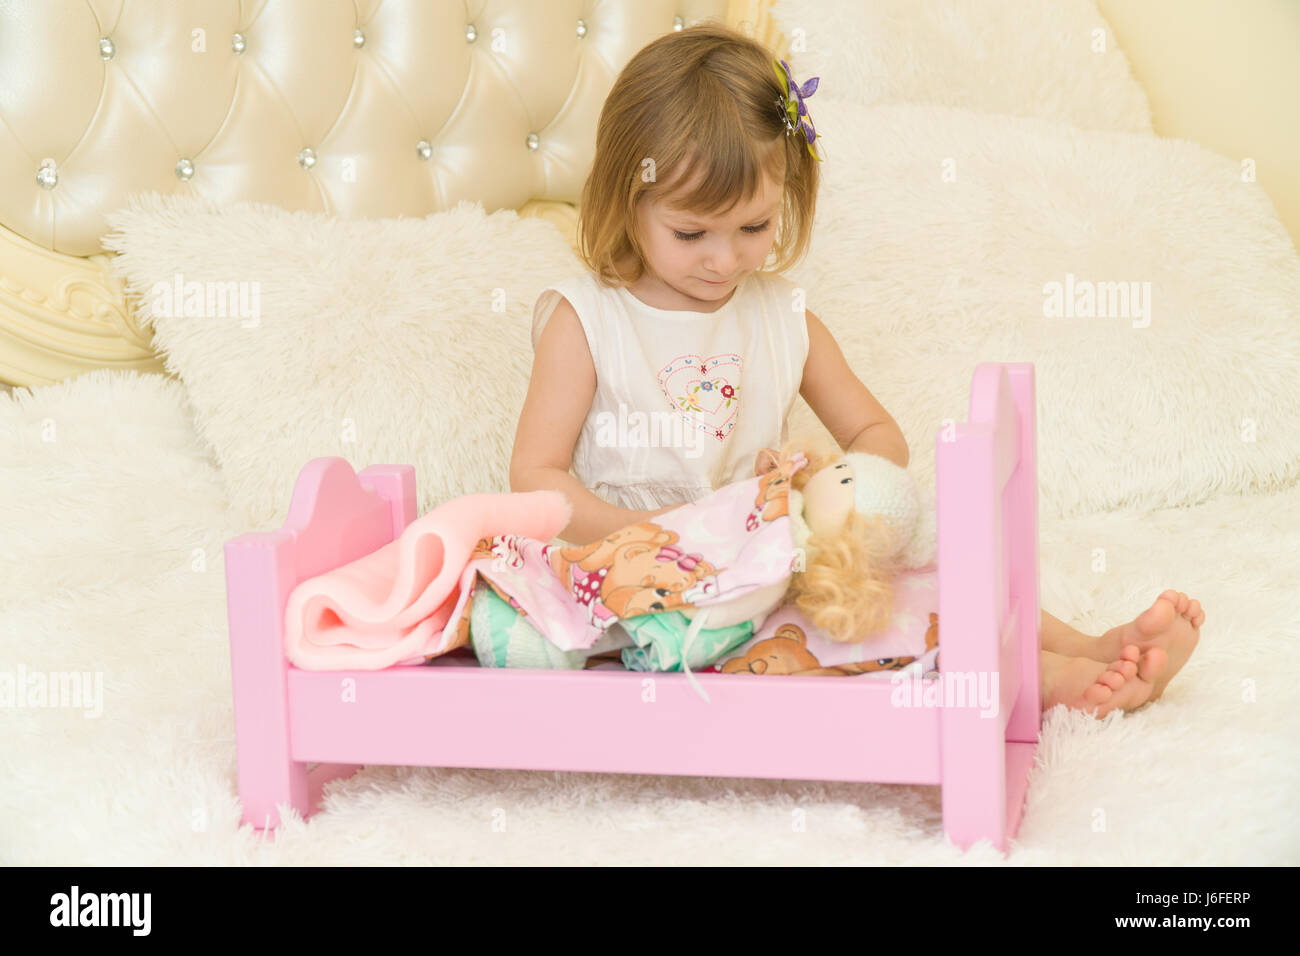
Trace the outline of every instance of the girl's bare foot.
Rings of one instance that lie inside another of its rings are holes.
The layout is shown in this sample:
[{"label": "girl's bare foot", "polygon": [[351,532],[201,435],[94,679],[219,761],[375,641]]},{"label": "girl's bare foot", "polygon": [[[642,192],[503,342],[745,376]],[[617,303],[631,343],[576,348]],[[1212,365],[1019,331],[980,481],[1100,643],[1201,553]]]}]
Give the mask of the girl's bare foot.
[{"label": "girl's bare foot", "polygon": [[1108,664],[1086,657],[1068,657],[1048,651],[1041,652],[1041,701],[1044,712],[1061,703],[1070,708],[1092,711],[1095,717],[1101,717],[1115,709],[1132,710],[1154,699],[1155,681],[1167,667],[1169,657],[1160,646],[1142,650],[1132,643],[1121,649],[1121,654]]},{"label": "girl's bare foot", "polygon": [[1141,651],[1158,646],[1168,654],[1168,664],[1156,679],[1152,699],[1159,698],[1170,681],[1190,657],[1199,639],[1199,629],[1206,616],[1198,601],[1172,589],[1163,592],[1150,607],[1130,622],[1108,630],[1087,649],[1081,649],[1083,655],[1102,662],[1115,661],[1126,645],[1136,645]]}]

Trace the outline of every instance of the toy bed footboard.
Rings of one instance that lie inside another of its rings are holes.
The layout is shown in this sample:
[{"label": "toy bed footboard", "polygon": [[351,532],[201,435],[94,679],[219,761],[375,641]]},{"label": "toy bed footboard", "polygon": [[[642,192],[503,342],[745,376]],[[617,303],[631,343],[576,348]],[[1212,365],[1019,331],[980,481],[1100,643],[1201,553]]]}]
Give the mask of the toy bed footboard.
[{"label": "toy bed footboard", "polygon": [[1039,727],[1037,510],[1033,365],[983,363],[972,377],[969,423],[948,424],[936,437],[940,679],[905,683],[866,677],[694,675],[711,697],[706,703],[681,673],[480,669],[469,657],[466,666],[420,666],[371,671],[306,671],[288,664],[283,647],[283,622],[289,594],[299,582],[356,559],[391,541],[415,518],[415,469],[406,465],[373,466],[356,474],[344,458],[315,458],[297,479],[288,519],[280,530],[240,535],[225,546],[239,790],[244,821],[261,830],[277,827],[285,807],[305,818],[316,808],[324,782],[370,764],[808,779],[942,785],[944,830],[963,849],[983,837],[1003,851],[1016,831]]}]

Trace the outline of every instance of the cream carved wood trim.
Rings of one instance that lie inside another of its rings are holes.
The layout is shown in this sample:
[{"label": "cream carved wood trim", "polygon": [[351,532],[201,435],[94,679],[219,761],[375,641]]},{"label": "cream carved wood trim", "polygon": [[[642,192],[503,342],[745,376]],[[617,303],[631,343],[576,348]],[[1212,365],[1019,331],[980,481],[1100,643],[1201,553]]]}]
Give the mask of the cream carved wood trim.
[{"label": "cream carved wood trim", "polygon": [[[37,386],[51,384],[102,367],[168,374],[161,358],[152,347],[152,330],[138,322],[129,305],[120,280],[109,271],[110,253],[79,257],[51,251],[0,225],[0,386]],[[767,46],[776,56],[788,56],[788,42],[777,28],[770,11],[774,0],[728,0],[726,22]],[[538,216],[556,224],[572,246],[576,241],[577,208],[570,203],[534,199],[519,208],[520,216]]]},{"label": "cream carved wood trim", "polygon": [[0,382],[11,385],[45,385],[98,368],[121,368],[164,373],[162,359],[153,351],[151,330],[141,327],[128,305],[119,279],[108,271],[109,254],[77,258],[48,250],[0,226]]}]

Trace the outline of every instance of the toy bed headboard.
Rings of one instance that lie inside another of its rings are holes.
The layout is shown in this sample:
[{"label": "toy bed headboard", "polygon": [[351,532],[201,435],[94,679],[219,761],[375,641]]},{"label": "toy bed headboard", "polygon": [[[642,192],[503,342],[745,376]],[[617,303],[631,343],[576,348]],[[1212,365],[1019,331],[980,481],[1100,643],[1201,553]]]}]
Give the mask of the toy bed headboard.
[{"label": "toy bed headboard", "polygon": [[600,107],[616,74],[638,49],[663,33],[706,19],[724,20],[784,56],[787,47],[770,18],[769,0],[129,0],[11,0],[0,6],[0,341],[0,384],[41,386],[103,366],[165,373],[148,332],[136,323],[101,246],[105,216],[137,191],[192,192],[219,201],[251,200],[346,217],[424,216],[475,198],[490,212],[504,207],[554,220],[573,239],[579,193],[590,165]]}]

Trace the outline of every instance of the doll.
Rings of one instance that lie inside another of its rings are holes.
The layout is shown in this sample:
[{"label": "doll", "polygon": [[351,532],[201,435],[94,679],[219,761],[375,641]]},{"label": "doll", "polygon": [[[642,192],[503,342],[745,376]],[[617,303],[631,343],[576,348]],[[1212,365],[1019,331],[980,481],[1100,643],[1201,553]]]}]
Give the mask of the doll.
[{"label": "doll", "polygon": [[893,579],[904,569],[926,566],[933,558],[933,509],[924,509],[916,482],[906,469],[878,455],[829,450],[825,443],[811,438],[796,438],[779,449],[765,449],[758,454],[754,472],[759,475],[783,466],[796,450],[805,450],[809,464],[792,475],[789,505],[797,561],[781,603],[792,603],[830,639],[842,643],[859,642],[888,628],[893,613]]}]

